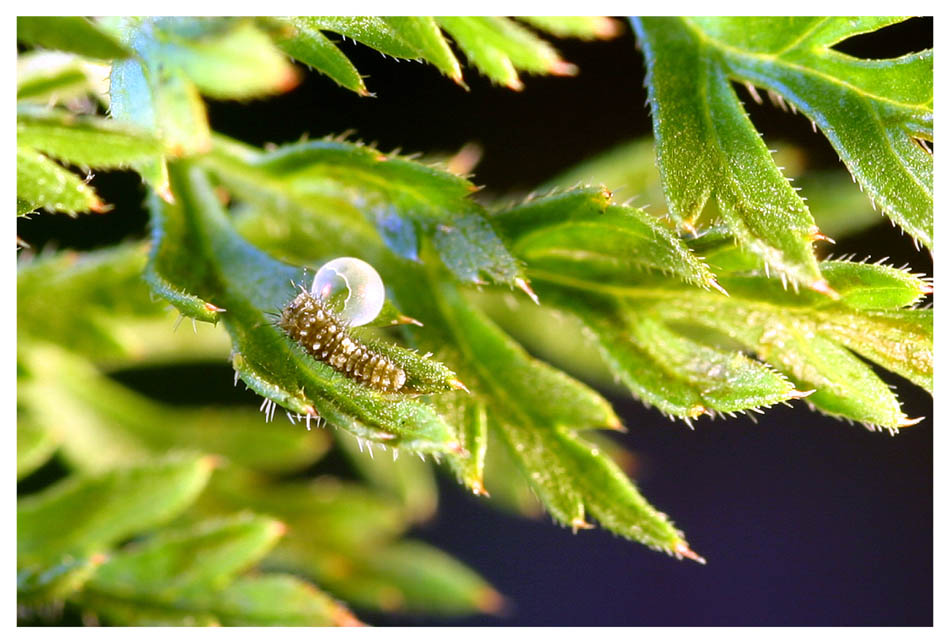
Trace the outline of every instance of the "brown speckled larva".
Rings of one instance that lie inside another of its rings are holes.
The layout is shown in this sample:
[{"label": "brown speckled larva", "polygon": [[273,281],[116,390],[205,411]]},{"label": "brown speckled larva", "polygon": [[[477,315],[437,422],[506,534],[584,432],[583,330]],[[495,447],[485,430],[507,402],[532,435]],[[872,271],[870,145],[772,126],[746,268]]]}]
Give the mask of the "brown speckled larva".
[{"label": "brown speckled larva", "polygon": [[323,303],[307,291],[303,291],[282,310],[278,325],[301,345],[311,356],[353,379],[383,392],[397,392],[404,386],[406,379],[405,372],[388,358],[373,351],[349,335],[347,325],[329,311]]}]

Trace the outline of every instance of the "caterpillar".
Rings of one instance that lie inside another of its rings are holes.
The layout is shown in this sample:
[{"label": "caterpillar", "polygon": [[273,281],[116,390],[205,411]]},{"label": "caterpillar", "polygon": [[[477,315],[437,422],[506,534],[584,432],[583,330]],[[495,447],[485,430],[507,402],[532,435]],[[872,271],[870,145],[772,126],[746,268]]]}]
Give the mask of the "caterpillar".
[{"label": "caterpillar", "polygon": [[[354,258],[341,258],[324,265],[317,274],[312,290],[321,294],[320,298],[301,287],[301,291],[281,312],[278,325],[296,341],[313,357],[356,381],[384,392],[398,392],[405,385],[406,375],[404,370],[387,357],[376,352],[350,336],[349,327],[369,322],[379,314],[385,294],[381,280],[371,265]],[[342,294],[346,295],[338,314],[330,308],[342,299]]]}]

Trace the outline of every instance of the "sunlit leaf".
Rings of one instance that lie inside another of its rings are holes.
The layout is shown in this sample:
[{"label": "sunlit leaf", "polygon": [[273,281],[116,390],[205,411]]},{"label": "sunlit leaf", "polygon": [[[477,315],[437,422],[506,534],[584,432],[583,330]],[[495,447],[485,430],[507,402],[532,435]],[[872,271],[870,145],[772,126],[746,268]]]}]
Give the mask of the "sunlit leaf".
[{"label": "sunlit leaf", "polygon": [[[88,211],[101,212],[106,207],[92,188],[76,175],[61,167],[39,152],[30,148],[17,145],[17,200],[28,204],[31,209],[43,208],[50,212],[64,212],[70,215]],[[22,210],[18,206],[18,214]]]},{"label": "sunlit leaf", "polygon": [[85,17],[77,16],[17,16],[17,40],[40,47],[68,51],[89,57],[102,59],[125,58],[133,54],[110,34]]}]

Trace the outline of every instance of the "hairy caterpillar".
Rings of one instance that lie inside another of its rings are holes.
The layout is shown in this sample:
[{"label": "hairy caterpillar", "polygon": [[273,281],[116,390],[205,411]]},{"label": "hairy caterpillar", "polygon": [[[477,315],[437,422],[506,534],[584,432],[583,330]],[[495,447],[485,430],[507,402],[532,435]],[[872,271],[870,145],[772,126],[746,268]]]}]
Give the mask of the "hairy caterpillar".
[{"label": "hairy caterpillar", "polygon": [[385,295],[382,281],[372,266],[356,258],[339,258],[325,264],[318,272],[310,292],[303,289],[281,312],[278,326],[290,335],[313,357],[355,380],[384,392],[397,392],[404,386],[406,379],[405,371],[388,358],[374,351],[349,335],[349,328],[367,323],[375,318],[381,309]]}]

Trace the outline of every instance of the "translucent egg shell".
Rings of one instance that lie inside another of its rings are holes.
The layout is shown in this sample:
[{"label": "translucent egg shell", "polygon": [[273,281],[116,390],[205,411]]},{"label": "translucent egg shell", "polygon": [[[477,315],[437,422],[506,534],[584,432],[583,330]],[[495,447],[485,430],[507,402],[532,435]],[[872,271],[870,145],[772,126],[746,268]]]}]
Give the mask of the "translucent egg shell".
[{"label": "translucent egg shell", "polygon": [[318,270],[311,288],[311,294],[322,301],[326,307],[342,321],[350,326],[359,326],[367,324],[376,318],[382,309],[385,299],[385,289],[382,279],[373,266],[362,260],[351,257],[341,257],[329,261]]}]

